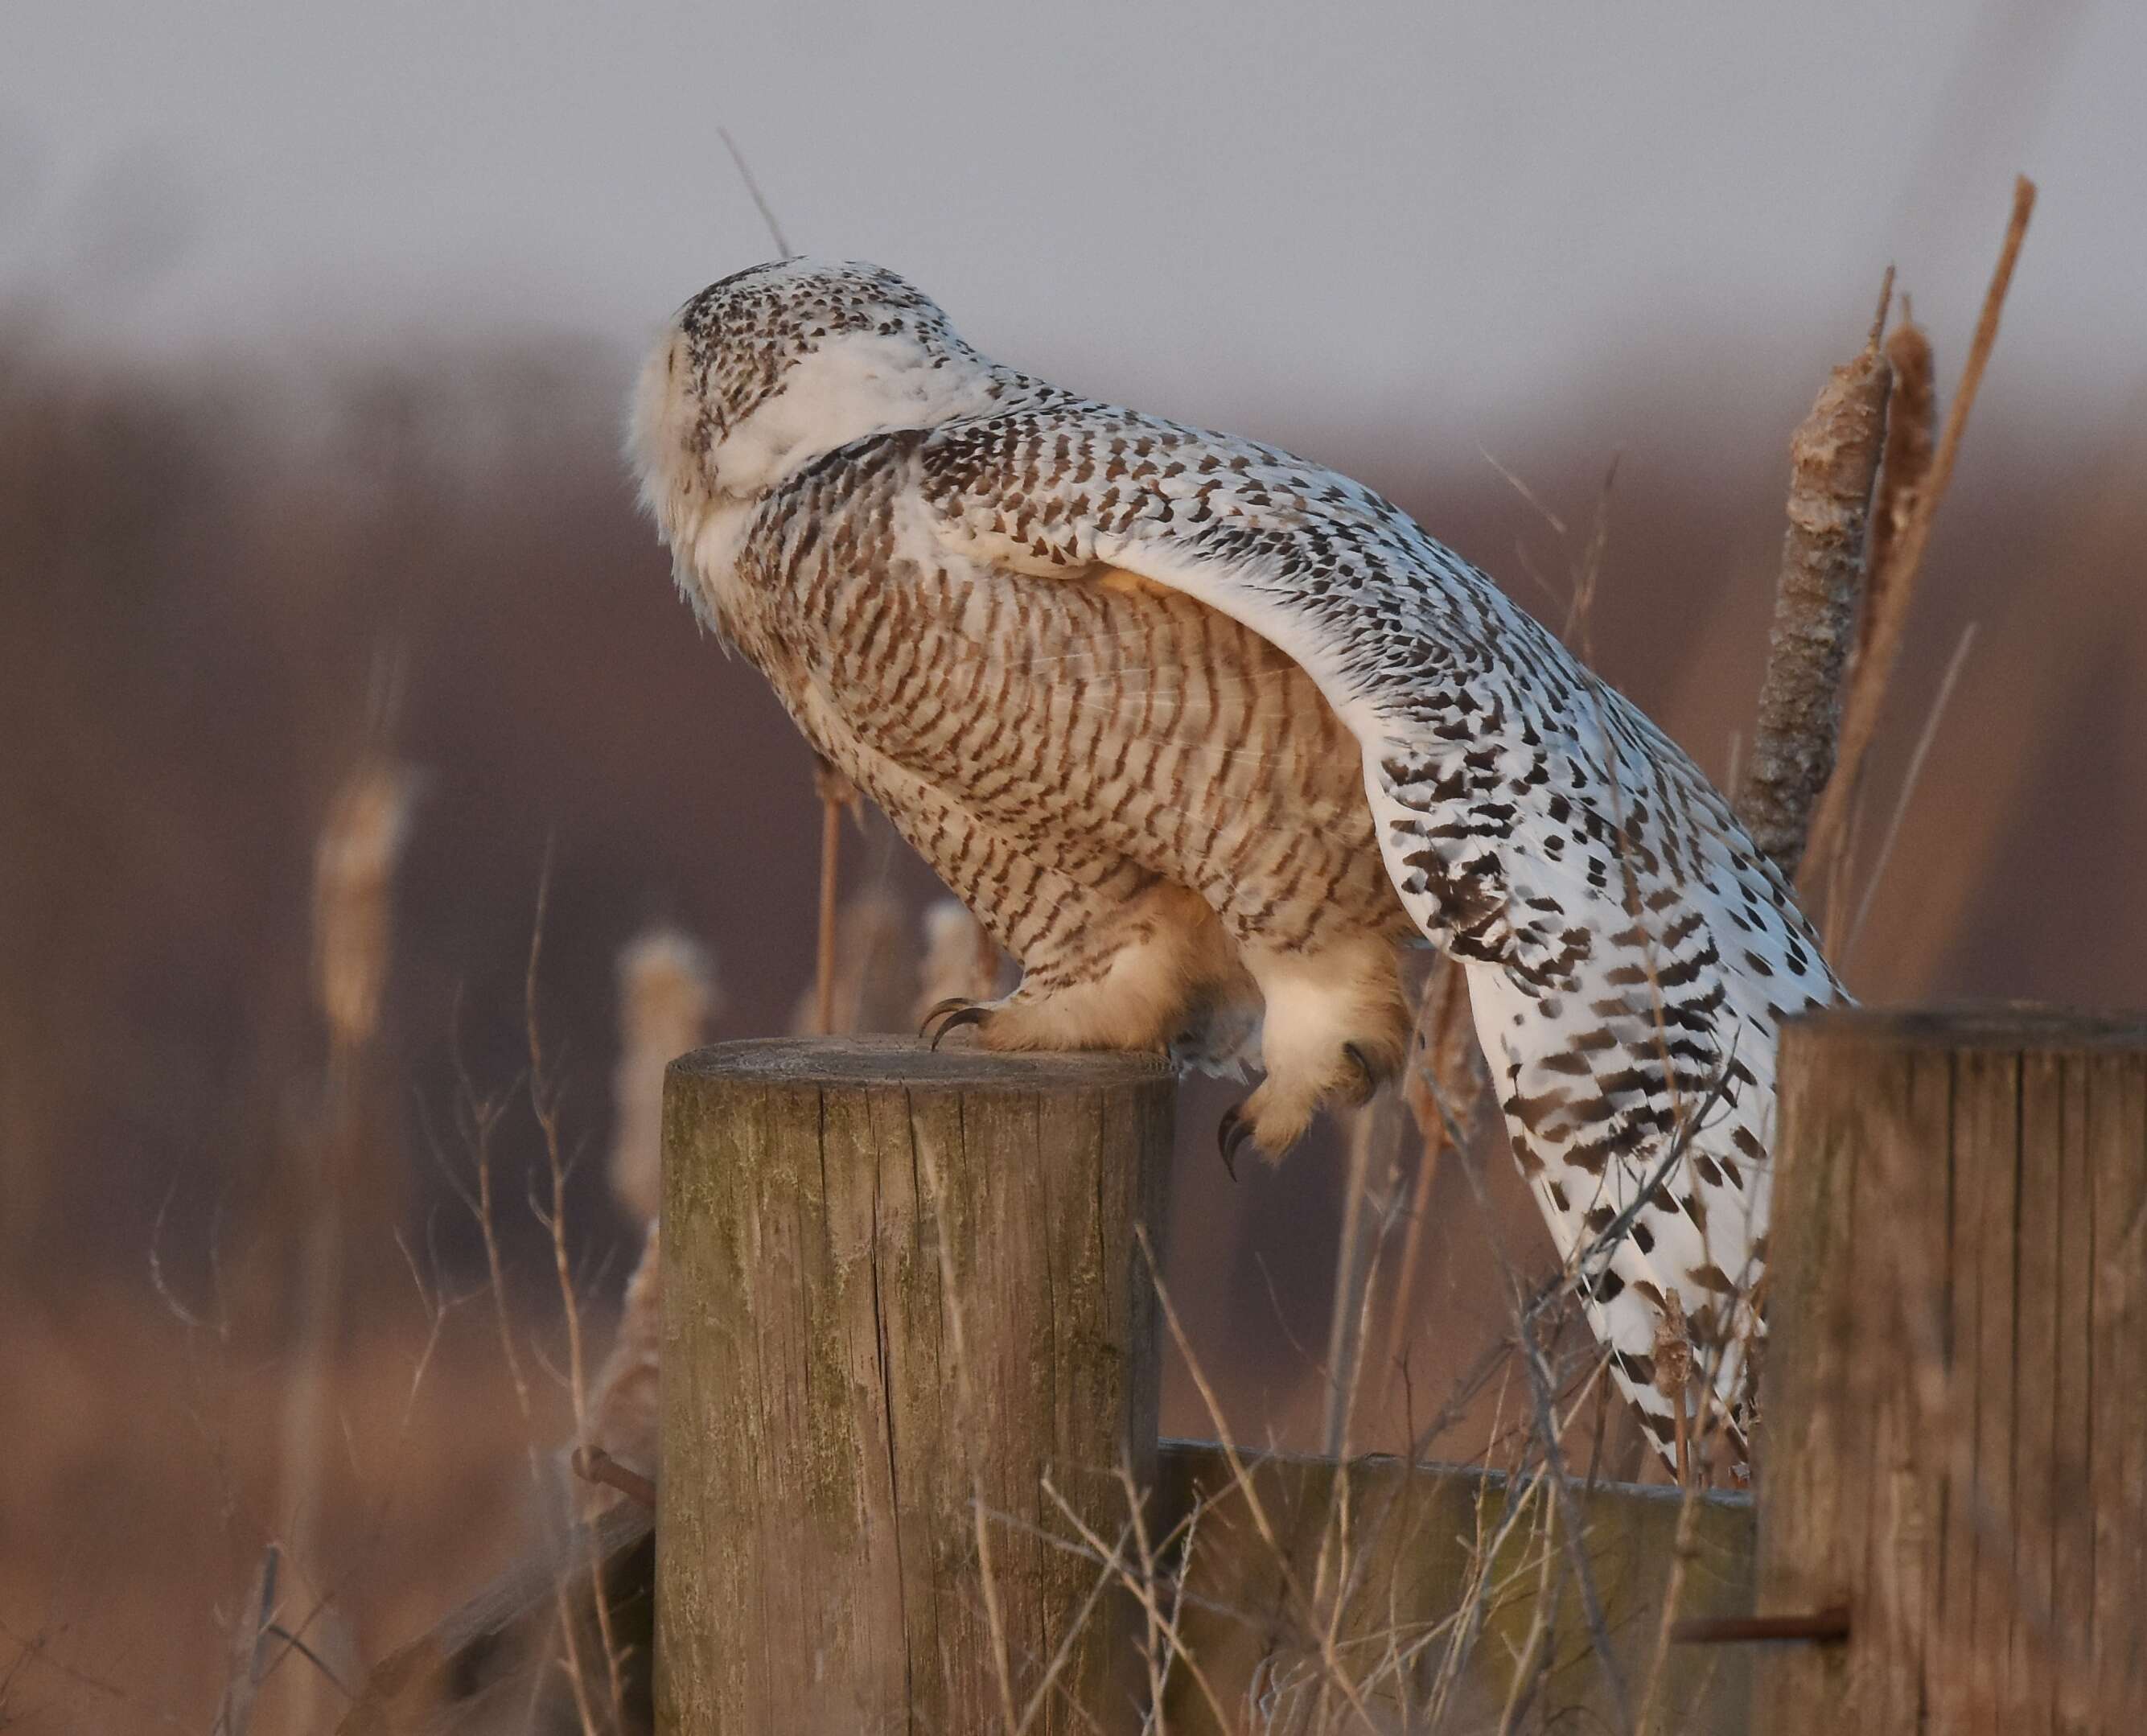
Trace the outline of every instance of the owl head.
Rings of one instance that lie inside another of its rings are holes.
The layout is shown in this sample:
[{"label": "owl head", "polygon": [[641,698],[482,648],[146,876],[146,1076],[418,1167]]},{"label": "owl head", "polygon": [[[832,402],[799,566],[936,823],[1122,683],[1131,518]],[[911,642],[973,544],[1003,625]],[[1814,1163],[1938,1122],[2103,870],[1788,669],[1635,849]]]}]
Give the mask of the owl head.
[{"label": "owl head", "polygon": [[938,306],[898,274],[869,264],[790,258],[753,267],[718,282],[683,304],[645,364],[637,391],[629,445],[648,505],[673,543],[713,503],[755,499],[815,458],[861,438],[895,428],[931,426],[988,403],[994,370],[957,337]]}]

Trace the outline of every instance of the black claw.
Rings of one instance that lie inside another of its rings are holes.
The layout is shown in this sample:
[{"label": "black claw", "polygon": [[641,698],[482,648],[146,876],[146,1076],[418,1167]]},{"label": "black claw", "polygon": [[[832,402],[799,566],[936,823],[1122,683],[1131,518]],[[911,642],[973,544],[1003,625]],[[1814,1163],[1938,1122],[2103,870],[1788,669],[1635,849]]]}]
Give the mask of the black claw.
[{"label": "black claw", "polygon": [[975,1003],[963,1003],[947,1014],[931,1039],[931,1046],[935,1051],[944,1037],[953,1029],[962,1026],[974,1024],[980,1025],[990,1017],[990,1008]]},{"label": "black claw", "polygon": [[1239,1150],[1252,1136],[1252,1128],[1244,1120],[1239,1106],[1233,1105],[1224,1111],[1218,1124],[1218,1146],[1226,1171],[1234,1183],[1238,1179],[1236,1160]]},{"label": "black claw", "polygon": [[973,1004],[964,997],[950,997],[935,1003],[923,1016],[917,1033],[920,1038],[933,1038],[935,1047],[937,1039],[933,1035],[933,1027],[938,1021],[958,1010]]}]

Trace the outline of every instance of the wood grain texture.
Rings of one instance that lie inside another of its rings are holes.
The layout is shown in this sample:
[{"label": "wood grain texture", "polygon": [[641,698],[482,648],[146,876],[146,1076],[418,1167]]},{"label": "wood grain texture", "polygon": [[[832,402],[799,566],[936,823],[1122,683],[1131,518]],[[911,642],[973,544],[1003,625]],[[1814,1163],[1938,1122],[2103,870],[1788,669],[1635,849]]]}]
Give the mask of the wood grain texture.
[{"label": "wood grain texture", "polygon": [[1896,1731],[2082,1732],[2147,1728],[2147,1023],[2004,1007],[1908,1014],[1847,1010],[1799,1018],[1784,1033],[1770,1346],[1764,1382],[1758,1607],[1789,1615],[1845,1603],[1853,1628],[1846,1646],[1771,1648],[1761,1658],[1753,1727],[1764,1736]]},{"label": "wood grain texture", "polygon": [[1124,1459],[1141,1486],[1154,1483],[1159,1375],[1153,1293],[1135,1226],[1160,1242],[1171,1127],[1172,1078],[1161,1063],[1124,1056],[1005,1057],[928,1050],[904,1041],[723,1044],[674,1063],[666,1088],[663,1442],[659,1510],[658,1728],[683,1733],[997,1729],[1041,1697],[1031,1731],[1135,1728],[1140,1673],[1129,1608],[1064,1542],[1075,1533],[1044,1490],[1046,1478],[1090,1527],[1114,1541],[1127,1519],[1115,1470]]}]

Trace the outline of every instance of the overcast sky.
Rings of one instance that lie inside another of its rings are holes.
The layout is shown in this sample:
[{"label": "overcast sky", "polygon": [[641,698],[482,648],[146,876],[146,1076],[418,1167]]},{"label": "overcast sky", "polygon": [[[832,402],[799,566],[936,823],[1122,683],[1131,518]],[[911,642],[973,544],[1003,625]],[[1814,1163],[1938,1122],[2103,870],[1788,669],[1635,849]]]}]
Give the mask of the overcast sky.
[{"label": "overcast sky", "polygon": [[1466,5],[830,3],[570,6],[557,3],[17,0],[0,57],[0,288],[64,302],[78,332],[182,349],[288,343],[290,336],[568,327],[637,344],[685,294],[773,249],[716,132],[731,129],[801,251],[879,259],[922,283],[980,346],[1103,393],[1216,422],[1294,403],[1311,426],[1361,418],[1490,433],[1636,347],[1679,338],[1702,379],[1780,366],[1808,398],[1814,359],[1861,328],[1889,258],[1956,360],[2000,233],[2014,169],[2034,174],[2044,193],[2001,348],[2001,363],[2090,413],[2127,403],[2147,345],[2147,4],[1629,3],[1624,0]]}]

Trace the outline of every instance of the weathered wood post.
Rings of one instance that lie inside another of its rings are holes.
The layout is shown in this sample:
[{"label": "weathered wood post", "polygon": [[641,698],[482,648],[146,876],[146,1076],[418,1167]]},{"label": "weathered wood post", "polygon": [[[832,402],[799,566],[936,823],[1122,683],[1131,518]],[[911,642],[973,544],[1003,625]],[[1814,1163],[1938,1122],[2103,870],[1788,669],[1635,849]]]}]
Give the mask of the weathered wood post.
[{"label": "weathered wood post", "polygon": [[1136,1227],[1160,1243],[1172,1117],[1172,1079],[1162,1063],[1123,1056],[997,1057],[890,1040],[733,1043],[674,1063],[665,1099],[662,1473],[658,1505],[658,1728],[683,1736],[773,1736],[788,1731],[997,1731],[1039,1701],[1031,1731],[1138,1728],[1141,1677],[1129,1608],[1066,1542],[1077,1535],[1045,1490],[1045,1479],[1099,1536],[1116,1543],[1129,1515],[1116,1468],[1126,1460],[1143,1488],[1154,1483],[1160,1370],[1154,1294]]},{"label": "weathered wood post", "polygon": [[1769,1647],[1757,1676],[1754,1730],[1779,1736],[1929,1731],[2147,1730],[2147,1026],[2023,1008],[1954,1013],[1829,1013],[1796,1022],[1784,1033],[1769,1348],[1764,1377],[1758,1607],[1764,1616],[1845,1608],[1850,1631],[1844,1644]]}]

